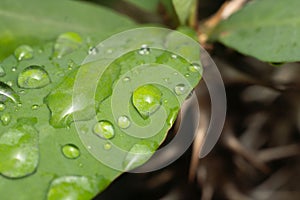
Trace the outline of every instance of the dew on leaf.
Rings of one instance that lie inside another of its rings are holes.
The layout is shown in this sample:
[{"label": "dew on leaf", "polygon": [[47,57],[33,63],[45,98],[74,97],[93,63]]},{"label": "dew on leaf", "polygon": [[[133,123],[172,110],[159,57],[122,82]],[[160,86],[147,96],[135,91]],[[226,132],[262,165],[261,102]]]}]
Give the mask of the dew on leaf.
[{"label": "dew on leaf", "polygon": [[105,145],[104,143],[104,149],[106,150],[110,150],[111,148],[111,144],[110,143],[106,143]]},{"label": "dew on leaf", "polygon": [[19,87],[21,88],[30,89],[35,89],[42,88],[46,86],[51,82],[50,78],[48,74],[42,67],[34,65],[33,65],[24,69],[18,76],[17,82]]},{"label": "dew on leaf", "polygon": [[187,91],[187,87],[183,84],[179,84],[175,86],[174,91],[177,95],[182,95],[186,93]]},{"label": "dew on leaf", "polygon": [[19,47],[15,49],[14,54],[16,58],[18,61],[25,60],[33,58],[33,50],[30,46],[26,45],[23,45],[19,46]]},{"label": "dew on leaf", "polygon": [[198,72],[198,73],[202,72],[202,68],[199,64],[195,63],[191,64],[189,67],[189,71],[194,72]]},{"label": "dew on leaf", "polygon": [[76,33],[72,32],[69,32],[59,35],[54,45],[54,49],[53,56],[57,58],[60,58],[76,50],[80,47],[82,43],[82,39],[80,35]]},{"label": "dew on leaf", "polygon": [[62,147],[62,152],[65,157],[69,159],[75,159],[79,157],[80,155],[80,151],[78,147],[72,144],[67,144]]},{"label": "dew on leaf", "polygon": [[35,104],[34,105],[33,104],[31,108],[33,109],[31,110],[36,110],[40,107],[36,104]]},{"label": "dew on leaf", "polygon": [[0,102],[3,102],[7,100],[8,99],[12,100],[14,103],[18,103],[20,100],[20,98],[18,94],[8,85],[7,84],[0,81]]},{"label": "dew on leaf", "polygon": [[34,173],[38,165],[39,156],[38,141],[38,133],[35,128],[29,125],[21,123],[23,124],[17,124],[15,128],[11,128],[0,137],[0,147],[1,151],[0,158],[0,173],[6,177],[11,178],[20,178],[28,175]]},{"label": "dew on leaf", "polygon": [[129,127],[131,123],[130,119],[126,116],[121,116],[117,119],[117,123],[120,128],[125,129]]},{"label": "dew on leaf", "polygon": [[146,84],[148,85],[144,85],[138,88],[133,92],[132,101],[134,106],[143,118],[147,118],[148,117],[156,111],[158,110],[161,104],[162,93],[161,93],[160,89],[155,86],[151,84]]},{"label": "dew on leaf", "polygon": [[114,137],[115,133],[113,125],[108,121],[103,121],[105,120],[101,121],[100,121],[95,124],[93,128],[94,133],[104,139],[112,139]]},{"label": "dew on leaf", "polygon": [[139,50],[138,53],[141,55],[148,55],[150,52],[150,48],[147,46],[149,45],[143,44]]},{"label": "dew on leaf", "polygon": [[4,111],[6,107],[4,103],[0,103],[0,111]]},{"label": "dew on leaf", "polygon": [[11,87],[13,86],[13,82],[11,81],[7,81],[6,84]]},{"label": "dew on leaf", "polygon": [[88,53],[90,55],[96,55],[98,53],[98,49],[97,48],[92,46],[92,47],[89,48]]},{"label": "dew on leaf", "polygon": [[18,69],[16,67],[12,67],[11,71],[12,69],[12,72],[14,72]]},{"label": "dew on leaf", "polygon": [[124,77],[123,80],[125,82],[129,82],[131,80],[130,77]]}]

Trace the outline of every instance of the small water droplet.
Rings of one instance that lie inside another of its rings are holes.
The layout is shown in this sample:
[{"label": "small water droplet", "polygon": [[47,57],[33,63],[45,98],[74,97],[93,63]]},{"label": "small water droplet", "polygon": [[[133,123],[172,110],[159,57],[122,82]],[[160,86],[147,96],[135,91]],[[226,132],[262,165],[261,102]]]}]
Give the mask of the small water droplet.
[{"label": "small water droplet", "polygon": [[183,84],[179,84],[175,86],[174,91],[177,95],[181,95],[186,93],[187,91],[187,89],[185,85]]},{"label": "small water droplet", "polygon": [[114,137],[115,133],[113,125],[108,121],[102,120],[104,121],[100,121],[95,124],[93,128],[94,133],[104,139],[112,139]]},{"label": "small water droplet", "polygon": [[0,63],[0,77],[4,77],[6,74],[6,73],[2,65]]},{"label": "small water droplet", "polygon": [[16,58],[18,61],[25,60],[33,58],[33,50],[30,46],[26,45],[23,45],[19,46],[16,50],[15,48],[14,54]]},{"label": "small water droplet", "polygon": [[25,94],[25,90],[21,90],[20,89],[19,94]]},{"label": "small water droplet", "polygon": [[12,69],[12,72],[14,72],[18,69],[16,67],[12,67],[11,71]]},{"label": "small water droplet", "polygon": [[132,101],[134,106],[143,118],[147,118],[148,117],[152,114],[158,110],[161,104],[162,93],[161,93],[160,89],[155,86],[151,84],[146,84],[148,85],[144,85],[136,89],[133,93]]},{"label": "small water droplet", "polygon": [[170,79],[168,78],[164,78],[164,79],[165,82],[169,82]]},{"label": "small water droplet", "polygon": [[176,76],[179,74],[176,72],[172,73]]},{"label": "small water droplet", "polygon": [[190,75],[191,74],[187,73],[186,72],[185,77],[190,77]]},{"label": "small water droplet", "polygon": [[4,126],[8,125],[11,121],[11,115],[8,113],[3,113],[5,114],[1,115],[0,120],[1,118],[1,121]]},{"label": "small water droplet", "polygon": [[112,49],[108,49],[106,52],[109,54],[110,54],[114,51]]},{"label": "small water droplet", "polygon": [[62,152],[65,157],[71,159],[75,159],[79,157],[80,155],[80,151],[78,147],[72,144],[67,144],[62,147]]},{"label": "small water droplet", "polygon": [[53,56],[59,58],[68,54],[76,50],[80,47],[82,43],[82,39],[79,34],[72,32],[68,32],[60,35],[58,37],[55,43],[54,48]]},{"label": "small water droplet", "polygon": [[24,69],[18,76],[17,82],[19,87],[27,89],[35,89],[42,88],[46,86],[51,82],[48,74],[42,67],[33,65]]},{"label": "small water droplet", "polygon": [[106,150],[110,150],[111,148],[111,144],[110,143],[106,143],[105,145],[104,143],[104,149]]},{"label": "small water droplet", "polygon": [[6,107],[4,103],[0,103],[0,111],[4,111]]},{"label": "small water droplet", "polygon": [[147,46],[149,45],[143,44],[139,50],[138,53],[141,55],[148,55],[150,52],[150,48]]},{"label": "small water droplet", "polygon": [[194,72],[202,72],[202,68],[199,64],[195,63],[193,63],[193,64],[189,66],[189,71]]},{"label": "small water droplet", "polygon": [[129,127],[131,123],[130,119],[126,116],[120,116],[117,121],[118,126],[123,129],[125,129]]},{"label": "small water droplet", "polygon": [[71,59],[68,63],[68,70],[72,70],[75,66],[76,65],[74,61],[72,60]]},{"label": "small water droplet", "polygon": [[177,59],[177,55],[173,54],[170,56],[174,59]]},{"label": "small water droplet", "polygon": [[98,53],[98,49],[95,47],[93,46],[89,48],[88,53],[90,55],[96,55]]},{"label": "small water droplet", "polygon": [[8,85],[0,81],[0,102],[2,102],[6,101],[7,98],[12,100],[13,102],[18,103],[20,100],[20,98],[18,94]]},{"label": "small water droplet", "polygon": [[36,104],[35,104],[34,105],[33,104],[31,108],[33,109],[31,110],[36,110],[40,107]]},{"label": "small water droplet", "polygon": [[22,107],[22,103],[18,103],[17,105],[18,107]]},{"label": "small water droplet", "polygon": [[125,82],[129,82],[131,80],[130,77],[124,77],[123,80]]}]

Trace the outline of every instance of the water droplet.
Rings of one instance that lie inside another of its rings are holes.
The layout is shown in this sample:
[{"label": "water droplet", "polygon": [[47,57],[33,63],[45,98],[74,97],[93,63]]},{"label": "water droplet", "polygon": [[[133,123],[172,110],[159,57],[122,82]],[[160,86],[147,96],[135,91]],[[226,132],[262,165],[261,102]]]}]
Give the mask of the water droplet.
[{"label": "water droplet", "polygon": [[150,52],[150,48],[147,46],[149,45],[143,44],[139,50],[138,53],[141,55],[148,55]]},{"label": "water droplet", "polygon": [[4,103],[0,103],[0,111],[4,111],[6,107]]},{"label": "water droplet", "polygon": [[176,76],[179,74],[176,72],[172,73]]},{"label": "water droplet", "polygon": [[11,71],[12,69],[12,72],[14,72],[18,69],[16,67],[12,67]]},{"label": "water droplet", "polygon": [[202,68],[199,64],[195,63],[193,63],[193,64],[189,66],[189,71],[194,72],[202,72]]},{"label": "water droplet", "polygon": [[94,133],[102,138],[107,139],[111,139],[113,138],[115,134],[113,125],[108,121],[103,121],[105,120],[101,121],[100,121],[95,124],[93,128]]},{"label": "water droplet", "polygon": [[127,171],[137,167],[145,163],[151,156],[154,153],[155,149],[159,146],[155,143],[142,141],[142,142],[136,144],[132,146],[132,147],[128,152],[123,162],[123,167],[125,171]]},{"label": "water droplet", "polygon": [[114,51],[112,49],[108,49],[106,52],[109,54],[110,54]]},{"label": "water droplet", "polygon": [[75,66],[76,65],[74,61],[72,60],[71,59],[68,63],[68,70],[72,70]]},{"label": "water droplet", "polygon": [[6,73],[2,65],[0,63],[0,77],[4,77],[6,74]]},{"label": "water droplet", "polygon": [[46,86],[51,82],[48,74],[42,67],[33,65],[24,69],[18,76],[18,80],[17,80],[19,87],[29,89],[35,89],[42,88]]},{"label": "water droplet", "polygon": [[100,176],[96,178],[91,178],[84,176],[62,176],[64,177],[59,177],[53,180],[50,185],[47,195],[47,200],[74,200],[93,199],[94,196],[107,185],[107,180]]},{"label": "water droplet", "polygon": [[31,110],[36,110],[40,107],[36,104],[35,104],[34,105],[33,104],[31,108],[33,109]]},{"label": "water droplet", "polygon": [[88,54],[91,55],[96,55],[98,53],[98,49],[95,47],[90,47],[88,51]]},{"label": "water droplet", "polygon": [[1,115],[0,119],[1,119],[2,124],[5,126],[9,124],[11,120],[11,117],[9,113],[3,113],[5,114]]},{"label": "water droplet", "polygon": [[111,144],[110,143],[106,143],[105,145],[104,143],[104,149],[106,150],[110,150],[111,148]]},{"label": "water droplet", "polygon": [[22,107],[22,103],[18,103],[17,105],[18,107]]},{"label": "water droplet", "polygon": [[13,102],[18,103],[20,100],[20,98],[18,94],[8,85],[0,81],[0,102],[2,102],[6,101],[7,98],[12,100]]},{"label": "water droplet", "polygon": [[17,60],[22,61],[20,60],[25,60],[33,58],[33,50],[30,46],[26,45],[23,45],[19,46],[16,50],[15,48],[14,54]]},{"label": "water droplet", "polygon": [[20,89],[19,94],[25,94],[25,90],[21,90]]},{"label": "water droplet", "polygon": [[175,86],[174,91],[177,95],[181,95],[186,93],[187,91],[187,89],[185,85],[183,84],[179,84]]},{"label": "water droplet", "polygon": [[79,157],[80,155],[80,151],[78,147],[72,144],[67,144],[62,147],[62,152],[65,157],[71,159],[75,159]]},{"label": "water droplet", "polygon": [[19,178],[31,174],[35,172],[38,165],[39,156],[38,141],[38,133],[35,128],[25,123],[26,124],[18,124],[14,127],[7,130],[4,134],[0,136],[0,147],[1,151],[0,158],[0,173],[6,177],[15,178]]},{"label": "water droplet", "polygon": [[168,78],[164,78],[164,79],[165,82],[169,82],[170,79]]},{"label": "water droplet", "polygon": [[161,92],[157,87],[151,84],[150,84],[139,87],[133,93],[132,101],[134,106],[143,118],[147,118],[148,117],[152,114],[158,110],[161,104],[162,93]]},{"label": "water droplet", "polygon": [[177,55],[173,54],[170,56],[174,59],[177,59]]},{"label": "water droplet", "polygon": [[76,50],[80,47],[82,43],[82,39],[79,34],[72,32],[68,32],[60,35],[58,37],[54,46],[54,49],[53,56],[59,58],[68,54]]},{"label": "water droplet", "polygon": [[129,82],[131,80],[130,77],[124,77],[123,80],[125,82]]},{"label": "water droplet", "polygon": [[118,126],[123,129],[125,129],[129,127],[131,123],[130,119],[126,116],[120,116],[117,121]]},{"label": "water droplet", "polygon": [[190,75],[191,74],[187,73],[186,72],[185,77],[189,77]]}]

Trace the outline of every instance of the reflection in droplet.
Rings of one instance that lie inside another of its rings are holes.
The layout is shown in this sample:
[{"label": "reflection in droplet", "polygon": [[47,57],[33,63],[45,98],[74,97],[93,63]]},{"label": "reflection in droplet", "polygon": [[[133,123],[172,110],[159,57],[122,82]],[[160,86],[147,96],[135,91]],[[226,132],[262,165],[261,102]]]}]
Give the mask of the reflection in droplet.
[{"label": "reflection in droplet", "polygon": [[19,47],[15,49],[14,54],[17,60],[22,61],[20,60],[24,60],[31,59],[33,56],[33,50],[30,46],[26,45],[23,45],[19,46]]},{"label": "reflection in droplet", "polygon": [[36,104],[35,104],[34,105],[33,104],[31,108],[33,109],[31,110],[36,110],[40,107]]},{"label": "reflection in droplet", "polygon": [[17,80],[18,84],[19,87],[27,89],[36,89],[41,88],[46,86],[51,82],[48,74],[42,67],[34,65],[33,65],[24,69],[19,75]]},{"label": "reflection in droplet", "polygon": [[14,72],[18,69],[16,67],[12,67],[11,71],[12,69],[12,72]]},{"label": "reflection in droplet", "polygon": [[195,63],[193,63],[193,64],[189,66],[189,71],[194,72],[202,72],[202,68],[199,64]]},{"label": "reflection in droplet", "polygon": [[62,147],[62,152],[65,157],[71,159],[75,159],[79,157],[80,155],[80,151],[78,147],[72,144],[67,144]]},{"label": "reflection in droplet", "polygon": [[125,82],[129,82],[131,80],[130,77],[124,77],[123,80]]},{"label": "reflection in droplet", "polygon": [[160,89],[155,86],[151,84],[147,84],[136,89],[133,93],[132,101],[134,106],[144,119],[145,118],[149,117],[152,114],[158,110],[161,104],[162,93],[161,93]]},{"label": "reflection in droplet", "polygon": [[4,103],[0,103],[0,111],[4,111],[6,107]]},{"label": "reflection in droplet", "polygon": [[98,49],[95,47],[90,47],[88,51],[88,54],[91,55],[96,55],[98,53]]},{"label": "reflection in droplet", "polygon": [[105,145],[104,143],[104,149],[106,150],[110,150],[111,148],[111,144],[110,143],[106,143]]},{"label": "reflection in droplet", "polygon": [[115,133],[113,125],[108,121],[102,120],[104,121],[100,121],[95,124],[93,128],[94,133],[104,139],[112,139],[114,137]]}]

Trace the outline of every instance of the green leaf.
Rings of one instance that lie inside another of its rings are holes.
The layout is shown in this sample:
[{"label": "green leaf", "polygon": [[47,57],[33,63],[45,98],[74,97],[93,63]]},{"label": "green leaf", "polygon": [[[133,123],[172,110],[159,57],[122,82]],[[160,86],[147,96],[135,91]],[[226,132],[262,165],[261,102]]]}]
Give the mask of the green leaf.
[{"label": "green leaf", "polygon": [[[0,79],[1,102],[0,111],[1,120],[0,131],[0,194],[3,199],[90,199],[103,190],[117,177],[125,171],[130,170],[146,162],[152,155],[165,138],[168,131],[172,126],[181,105],[201,78],[200,66],[193,62],[199,63],[199,49],[193,45],[192,39],[185,41],[174,32],[161,33],[147,31],[153,38],[147,37],[143,34],[131,37],[139,40],[115,40],[112,46],[106,45],[104,40],[105,51],[100,52],[89,49],[90,45],[94,46],[98,43],[87,41],[88,36],[69,32],[60,35],[51,42],[41,46],[27,46],[24,51],[31,49],[32,57],[22,57],[20,60],[18,55],[11,55],[0,64],[5,73]],[[132,49],[126,53],[119,56],[110,63],[107,68],[103,68],[104,60],[91,60],[81,65],[83,59],[89,54],[103,56],[108,59],[123,49]],[[150,48],[144,44],[155,45],[161,48]],[[97,90],[88,91],[93,84]],[[123,149],[125,153],[119,154],[118,149]],[[97,80],[96,84],[89,82],[93,79]],[[150,132],[155,134],[147,137]],[[28,193],[28,186],[32,192]]]},{"label": "green leaf", "polygon": [[17,0],[0,0],[0,46],[6,48],[0,48],[0,61],[7,56],[11,54],[14,49],[18,46],[25,43],[35,45],[47,41],[52,40],[60,33],[69,31],[78,33],[84,36],[88,36],[95,39],[99,42],[110,35],[117,32],[134,26],[133,22],[127,18],[102,7],[93,6],[86,3],[73,1],[59,0],[46,1],[34,0],[28,0],[25,2],[21,2]]},{"label": "green leaf", "polygon": [[160,0],[149,0],[151,1],[147,0],[125,0],[125,1],[137,6],[138,7],[144,10],[148,10],[147,11],[156,13],[158,10],[158,5]]},{"label": "green leaf", "polygon": [[185,25],[188,19],[191,14],[193,7],[195,6],[196,0],[172,0],[174,7],[180,22],[183,25]]},{"label": "green leaf", "polygon": [[230,47],[235,49],[241,53],[255,57],[263,61],[272,62],[287,62],[300,61],[300,19],[299,14],[300,0],[288,0],[284,1],[280,0],[257,0],[249,3],[242,9],[228,19],[224,21],[214,30],[210,36],[211,40],[217,40]]}]

